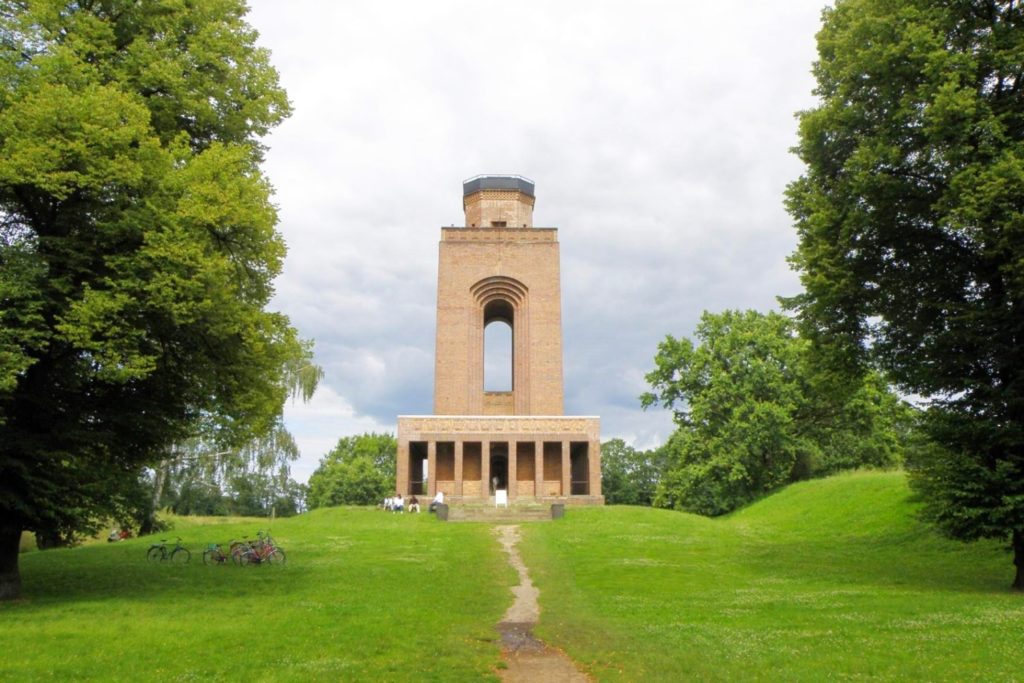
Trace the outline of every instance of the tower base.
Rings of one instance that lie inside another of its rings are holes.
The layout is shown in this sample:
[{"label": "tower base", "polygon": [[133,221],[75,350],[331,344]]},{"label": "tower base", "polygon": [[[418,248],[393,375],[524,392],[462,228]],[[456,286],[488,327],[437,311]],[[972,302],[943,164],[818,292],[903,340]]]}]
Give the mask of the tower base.
[{"label": "tower base", "polygon": [[600,461],[600,421],[598,417],[570,416],[399,416],[396,488],[403,496],[424,496],[431,500],[440,489],[451,502],[497,504],[531,501],[577,504],[602,504]]}]

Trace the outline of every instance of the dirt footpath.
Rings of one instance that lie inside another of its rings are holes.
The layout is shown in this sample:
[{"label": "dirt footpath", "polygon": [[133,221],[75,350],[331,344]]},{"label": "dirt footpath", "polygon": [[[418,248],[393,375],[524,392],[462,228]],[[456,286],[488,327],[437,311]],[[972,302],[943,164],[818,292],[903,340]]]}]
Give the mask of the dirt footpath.
[{"label": "dirt footpath", "polygon": [[501,525],[493,528],[507,554],[511,565],[518,572],[520,584],[511,588],[516,599],[497,626],[501,636],[503,652],[508,668],[499,672],[503,681],[514,683],[587,683],[591,679],[578,670],[573,662],[563,653],[546,645],[532,635],[532,629],[539,619],[538,590],[533,586],[526,567],[516,547],[519,539],[519,527],[515,525]]}]

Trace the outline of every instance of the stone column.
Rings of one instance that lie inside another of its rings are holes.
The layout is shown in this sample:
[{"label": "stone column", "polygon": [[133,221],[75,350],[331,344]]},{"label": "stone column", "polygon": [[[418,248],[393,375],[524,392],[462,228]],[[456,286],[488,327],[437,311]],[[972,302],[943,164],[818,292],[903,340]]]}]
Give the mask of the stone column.
[{"label": "stone column", "polygon": [[570,442],[563,440],[561,443],[562,467],[561,477],[562,483],[562,495],[568,497],[571,492],[571,477],[570,454]]},{"label": "stone column", "polygon": [[[409,443],[407,439],[401,439],[398,443],[397,451],[396,470],[396,490],[401,491],[404,496],[410,494],[409,471]],[[392,495],[389,491],[388,496]]]},{"label": "stone column", "polygon": [[591,440],[588,451],[589,494],[592,496],[598,496],[602,495],[601,490],[600,450],[600,440]]},{"label": "stone column", "polygon": [[436,441],[432,439],[428,443],[428,462],[427,466],[428,472],[428,484],[427,495],[433,498],[436,492],[437,472]]},{"label": "stone column", "polygon": [[542,495],[544,476],[544,458],[543,447],[544,445],[542,441],[537,441],[534,443],[535,453],[535,498],[540,499]]},{"label": "stone column", "polygon": [[455,442],[454,466],[455,470],[454,474],[455,482],[455,488],[454,495],[460,497],[463,495],[463,443],[460,439]]},{"label": "stone column", "polygon": [[511,439],[508,443],[508,485],[507,485],[509,500],[514,500],[517,496],[517,450],[518,442]]},{"label": "stone column", "polygon": [[489,497],[490,483],[490,440],[484,440],[481,444],[481,495],[485,501]]}]

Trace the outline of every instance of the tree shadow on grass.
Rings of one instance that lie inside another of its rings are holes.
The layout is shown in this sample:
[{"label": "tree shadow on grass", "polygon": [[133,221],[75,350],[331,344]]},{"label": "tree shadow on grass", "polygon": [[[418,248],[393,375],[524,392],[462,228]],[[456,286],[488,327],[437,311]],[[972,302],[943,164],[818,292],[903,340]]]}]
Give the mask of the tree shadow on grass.
[{"label": "tree shadow on grass", "polygon": [[177,565],[167,561],[151,561],[146,558],[149,542],[106,547],[101,546],[51,550],[23,554],[20,559],[23,599],[13,603],[23,609],[50,606],[57,602],[119,600],[138,600],[157,605],[170,605],[195,598],[211,598],[228,593],[234,597],[285,596],[303,584],[309,569],[293,563],[289,566],[265,566],[203,565],[202,548],[187,546],[193,555],[187,564]]}]

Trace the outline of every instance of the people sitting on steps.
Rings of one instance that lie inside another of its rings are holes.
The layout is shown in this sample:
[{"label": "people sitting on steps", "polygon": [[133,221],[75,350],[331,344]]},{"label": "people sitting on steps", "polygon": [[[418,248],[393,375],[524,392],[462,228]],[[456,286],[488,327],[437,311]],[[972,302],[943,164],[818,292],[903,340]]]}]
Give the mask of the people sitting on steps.
[{"label": "people sitting on steps", "polygon": [[436,512],[437,506],[444,504],[444,493],[442,490],[438,490],[436,494],[429,507],[429,512]]}]

